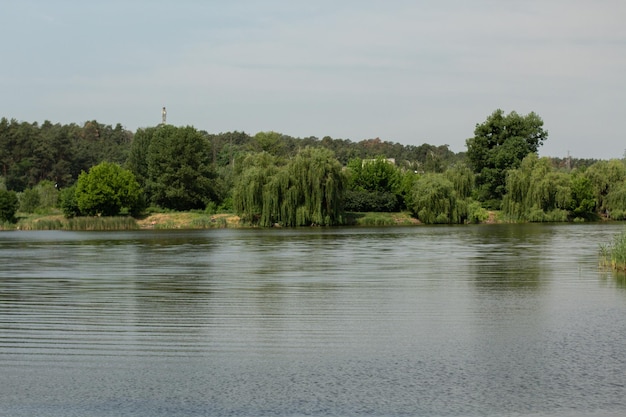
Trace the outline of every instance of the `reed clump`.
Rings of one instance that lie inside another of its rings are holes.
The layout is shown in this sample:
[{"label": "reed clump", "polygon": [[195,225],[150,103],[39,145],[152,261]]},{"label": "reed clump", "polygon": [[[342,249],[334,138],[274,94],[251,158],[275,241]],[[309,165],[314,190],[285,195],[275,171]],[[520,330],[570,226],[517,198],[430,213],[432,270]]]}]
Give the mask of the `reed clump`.
[{"label": "reed clump", "polygon": [[399,226],[414,225],[417,223],[415,219],[411,217],[409,213],[391,213],[375,212],[357,213],[351,212],[345,214],[346,220],[346,224],[360,226]]},{"label": "reed clump", "polygon": [[20,230],[55,230],[78,231],[102,231],[125,230],[134,230],[139,228],[135,218],[121,216],[119,217],[77,217],[68,219],[60,217],[43,218],[39,218],[22,221],[15,227]]},{"label": "reed clump", "polygon": [[626,271],[626,231],[615,236],[612,243],[605,245],[601,245],[600,249],[601,255],[601,261],[603,266],[612,268],[612,269],[620,271]]}]

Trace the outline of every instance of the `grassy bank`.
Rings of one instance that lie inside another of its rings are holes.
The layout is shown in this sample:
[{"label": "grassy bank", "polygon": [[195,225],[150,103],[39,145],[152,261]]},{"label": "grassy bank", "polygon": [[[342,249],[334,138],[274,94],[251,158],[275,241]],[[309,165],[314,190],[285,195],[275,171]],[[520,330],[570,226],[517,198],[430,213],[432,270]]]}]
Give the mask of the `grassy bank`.
[{"label": "grassy bank", "polygon": [[626,231],[614,237],[613,242],[610,244],[601,246],[601,257],[603,266],[612,268],[613,270],[626,271]]},{"label": "grassy bank", "polygon": [[[231,214],[208,214],[200,212],[171,212],[169,213],[155,213],[136,218],[128,216],[108,217],[78,217],[67,220],[61,213],[35,214],[18,213],[16,223],[12,224],[5,223],[0,225],[0,230],[83,230],[87,231],[106,230],[164,229],[200,229],[223,228],[236,228],[253,227],[249,224],[243,223],[238,216]],[[420,223],[408,213],[346,213],[347,224],[351,226],[406,226]]]},{"label": "grassy bank", "polygon": [[136,218],[129,216],[105,217],[77,217],[68,219],[57,213],[43,215],[18,213],[17,222],[13,224],[7,223],[0,225],[0,230],[69,230],[76,231],[80,230],[89,231],[124,230],[149,229],[200,229],[234,227],[240,227],[238,216],[224,214],[216,215],[210,215],[202,213],[181,212],[179,213],[158,213]]}]

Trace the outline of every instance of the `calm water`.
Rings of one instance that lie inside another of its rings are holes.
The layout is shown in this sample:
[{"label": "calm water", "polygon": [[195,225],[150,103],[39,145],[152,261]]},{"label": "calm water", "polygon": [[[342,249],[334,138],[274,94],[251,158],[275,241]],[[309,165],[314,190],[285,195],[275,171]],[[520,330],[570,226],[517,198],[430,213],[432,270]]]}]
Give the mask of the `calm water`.
[{"label": "calm water", "polygon": [[248,230],[105,232],[0,232],[0,416],[608,416],[626,416],[626,289],[624,278],[598,270],[598,246],[625,229],[623,224],[611,225],[510,225],[361,229]]}]

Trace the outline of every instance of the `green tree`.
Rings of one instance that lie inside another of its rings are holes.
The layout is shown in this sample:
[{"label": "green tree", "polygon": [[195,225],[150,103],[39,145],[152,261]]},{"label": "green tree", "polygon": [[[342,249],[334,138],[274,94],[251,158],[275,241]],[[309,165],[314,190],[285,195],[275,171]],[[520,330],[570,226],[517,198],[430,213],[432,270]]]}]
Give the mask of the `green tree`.
[{"label": "green tree", "polygon": [[8,191],[0,189],[0,222],[15,222],[15,214],[19,206],[19,201],[17,195],[14,191]]},{"label": "green tree", "polygon": [[594,196],[593,187],[590,179],[582,173],[574,172],[571,177],[571,202],[570,209],[574,217],[589,220],[596,220],[597,218],[596,206],[597,202]]},{"label": "green tree", "polygon": [[402,184],[402,174],[393,161],[381,156],[371,159],[354,158],[348,164],[348,189],[346,193],[346,211],[380,211],[389,212],[398,211],[404,199]]},{"label": "green tree", "polygon": [[241,217],[245,221],[253,223],[258,223],[264,210],[264,189],[271,179],[276,175],[280,168],[276,157],[265,152],[246,155],[237,165],[236,176],[233,192],[233,203],[234,209]]},{"label": "green tree", "polygon": [[279,133],[272,131],[267,132],[259,132],[254,136],[253,141],[254,150],[262,152],[267,152],[273,155],[278,156],[282,156],[285,146],[284,136]]},{"label": "green tree", "polygon": [[567,221],[568,211],[572,205],[572,196],[570,176],[565,173],[554,171],[548,158],[540,158],[532,152],[524,158],[519,168],[508,171],[507,184],[506,188],[507,193],[504,197],[502,206],[504,214],[515,220],[534,221]]},{"label": "green tree", "polygon": [[256,222],[263,227],[277,224],[290,227],[312,225],[334,225],[342,223],[343,201],[346,179],[341,166],[328,149],[306,147],[285,165],[277,166],[275,158],[266,153],[247,158],[245,166],[238,177],[233,194],[234,206],[238,213],[247,220]]},{"label": "green tree", "polygon": [[470,168],[463,164],[456,164],[445,171],[445,177],[451,181],[453,185],[458,197],[465,199],[470,197],[474,188],[475,182],[475,176]]},{"label": "green tree", "polygon": [[152,128],[138,129],[133,137],[130,147],[129,154],[125,167],[133,172],[140,186],[145,187],[148,179],[148,158],[150,143],[155,132],[158,128],[150,127]]},{"label": "green tree", "polygon": [[597,205],[596,206],[597,210],[602,213],[606,213],[609,209],[609,204],[607,198],[616,187],[619,188],[626,179],[626,166],[622,160],[613,159],[608,161],[598,161],[585,170],[584,175],[590,180]]},{"label": "green tree", "polygon": [[605,208],[607,217],[616,220],[626,220],[626,181],[623,182],[612,187],[610,192],[606,196]]},{"label": "green tree", "polygon": [[444,224],[463,223],[467,217],[467,205],[465,200],[459,198],[455,189],[454,183],[443,174],[435,173],[428,173],[421,176],[416,182],[413,190],[412,205],[411,209],[417,218],[424,223],[431,224]]},{"label": "green tree", "polygon": [[63,213],[66,218],[71,218],[81,215],[80,210],[78,206],[76,195],[77,184],[73,184],[72,186],[62,189],[59,194],[59,205]]},{"label": "green tree", "polygon": [[18,198],[20,211],[26,213],[34,213],[40,204],[40,195],[37,189],[33,188],[29,188],[20,193]]},{"label": "green tree", "polygon": [[211,165],[211,153],[208,138],[191,126],[183,127],[177,127],[166,125],[157,128],[154,132],[148,149],[147,162],[147,190],[152,202],[162,207],[178,210],[204,209],[210,201],[219,203],[214,186],[216,174]]},{"label": "green tree", "polygon": [[508,170],[517,168],[524,157],[530,153],[536,153],[538,149],[548,137],[548,132],[543,129],[543,120],[536,114],[532,112],[527,115],[520,115],[513,111],[506,116],[502,110],[498,109],[489,116],[484,123],[476,125],[473,138],[467,139],[467,157],[471,167],[477,175],[478,198],[483,201],[494,200],[501,200],[506,190],[506,175]]},{"label": "green tree", "polygon": [[133,173],[114,163],[104,162],[91,168],[88,173],[82,172],[78,179],[76,190],[76,201],[81,214],[88,215],[114,216],[119,214],[123,208],[127,208],[131,213],[136,214],[140,209],[141,191]]}]

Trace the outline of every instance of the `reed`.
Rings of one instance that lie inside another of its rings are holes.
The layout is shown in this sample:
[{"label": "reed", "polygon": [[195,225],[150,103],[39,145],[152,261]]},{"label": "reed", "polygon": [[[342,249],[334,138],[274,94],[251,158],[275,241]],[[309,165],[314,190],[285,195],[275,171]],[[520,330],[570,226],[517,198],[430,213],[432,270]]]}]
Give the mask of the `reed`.
[{"label": "reed", "polygon": [[117,217],[81,217],[70,218],[67,222],[67,226],[66,230],[79,231],[101,231],[124,230],[134,230],[140,228],[134,218],[121,216]]},{"label": "reed", "polygon": [[600,246],[601,260],[603,266],[612,268],[613,270],[626,271],[626,231],[615,236],[611,244]]},{"label": "reed", "polygon": [[394,226],[415,225],[416,221],[407,213],[388,213],[374,212],[358,213],[350,212],[345,214],[346,223],[347,225],[366,226]]}]

